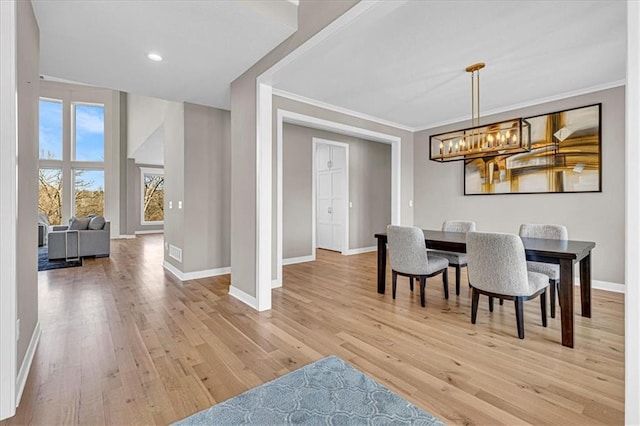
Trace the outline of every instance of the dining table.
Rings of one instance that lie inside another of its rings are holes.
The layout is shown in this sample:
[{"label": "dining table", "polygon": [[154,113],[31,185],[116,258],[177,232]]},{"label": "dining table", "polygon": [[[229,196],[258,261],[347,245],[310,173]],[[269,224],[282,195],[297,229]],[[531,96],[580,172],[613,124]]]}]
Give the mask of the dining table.
[{"label": "dining table", "polygon": [[[529,238],[522,238],[527,260],[555,264],[559,265],[560,273],[559,298],[560,302],[562,345],[570,348],[574,348],[574,264],[579,262],[581,308],[581,316],[591,318],[591,252],[596,242],[584,241]],[[466,233],[452,232],[424,229],[424,233],[426,249],[431,249],[466,253]],[[377,240],[377,291],[381,294],[385,293],[386,282],[387,238],[386,233],[378,233],[374,235]]]}]

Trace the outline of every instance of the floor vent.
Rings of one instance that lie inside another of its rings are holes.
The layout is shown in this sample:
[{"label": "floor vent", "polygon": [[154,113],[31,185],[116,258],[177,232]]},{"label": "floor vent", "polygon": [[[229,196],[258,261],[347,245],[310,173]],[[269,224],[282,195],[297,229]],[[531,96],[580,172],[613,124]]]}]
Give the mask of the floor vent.
[{"label": "floor vent", "polygon": [[182,249],[173,245],[169,244],[169,256],[179,262],[182,262]]}]

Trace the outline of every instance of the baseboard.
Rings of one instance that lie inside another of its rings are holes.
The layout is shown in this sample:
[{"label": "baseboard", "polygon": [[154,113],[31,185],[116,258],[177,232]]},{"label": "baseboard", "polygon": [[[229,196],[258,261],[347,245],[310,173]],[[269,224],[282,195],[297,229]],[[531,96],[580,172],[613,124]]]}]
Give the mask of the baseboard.
[{"label": "baseboard", "polygon": [[350,249],[345,252],[341,253],[344,255],[353,255],[366,253],[373,252],[377,251],[377,246],[373,246],[371,247],[367,247],[354,249]]},{"label": "baseboard", "polygon": [[164,231],[163,229],[159,229],[157,230],[143,230],[135,231],[134,234],[136,235],[153,234],[164,233]]},{"label": "baseboard", "polygon": [[308,262],[315,261],[316,259],[315,255],[310,255],[306,256],[302,256],[298,257],[288,258],[282,260],[282,264],[283,266],[295,264]]},{"label": "baseboard", "polygon": [[41,335],[40,323],[38,322],[35,327],[28,347],[24,358],[16,379],[16,407],[18,407],[25,387],[28,376],[34,357]]},{"label": "baseboard", "polygon": [[[618,293],[625,293],[625,285],[623,284],[605,281],[597,280],[592,280],[592,286],[591,284],[592,289],[596,289]],[[574,279],[574,285],[579,286],[580,284],[580,279],[577,275]]]},{"label": "baseboard", "polygon": [[204,278],[217,276],[230,274],[232,268],[228,267],[223,267],[221,268],[217,268],[205,270],[195,271],[182,274],[184,277],[183,281]]},{"label": "baseboard", "polygon": [[180,280],[185,281],[223,275],[230,274],[231,268],[227,267],[205,270],[195,271],[186,273],[181,271],[169,262],[165,261],[163,263],[163,267],[170,272]]},{"label": "baseboard", "polygon": [[135,235],[130,235],[124,234],[110,239],[134,239],[135,237]]},{"label": "baseboard", "polygon": [[253,308],[258,311],[258,305],[256,297],[251,296],[243,291],[232,285],[229,288],[229,295],[237,299]]},{"label": "baseboard", "polygon": [[271,288],[273,289],[277,288],[281,288],[282,286],[282,281],[277,279],[273,280],[272,279],[272,284]]}]

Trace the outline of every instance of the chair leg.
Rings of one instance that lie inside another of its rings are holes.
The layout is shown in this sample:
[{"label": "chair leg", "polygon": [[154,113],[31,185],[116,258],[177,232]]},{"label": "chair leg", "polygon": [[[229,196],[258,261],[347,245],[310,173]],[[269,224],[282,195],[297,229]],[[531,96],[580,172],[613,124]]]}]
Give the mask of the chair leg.
[{"label": "chair leg", "polygon": [[492,312],[494,311],[494,304],[493,297],[489,296],[489,311]]},{"label": "chair leg", "polygon": [[397,276],[397,273],[394,271],[392,271],[392,298],[395,299],[396,297]]},{"label": "chair leg", "polygon": [[421,277],[419,278],[418,279],[418,285],[420,286],[420,290],[421,306],[424,307],[426,306],[425,297],[425,291],[426,281],[427,281],[426,277]]},{"label": "chair leg", "polygon": [[499,304],[502,305],[504,304],[504,299],[500,298],[499,300]]},{"label": "chair leg", "polygon": [[558,296],[558,305],[562,308],[561,298],[560,297],[560,284],[559,280],[556,280],[555,284],[554,288],[555,287],[554,291],[556,291]]},{"label": "chair leg", "polygon": [[550,312],[551,318],[555,318],[556,312],[556,281],[554,280],[549,280],[550,286],[549,286],[551,290],[550,293]]},{"label": "chair leg", "polygon": [[476,324],[478,306],[479,298],[479,294],[475,288],[473,288],[472,291],[472,307],[471,320],[472,324]]},{"label": "chair leg", "polygon": [[540,294],[540,301],[541,309],[542,323],[543,327],[547,327],[547,318],[546,301],[546,297],[547,291],[546,287],[544,292]]},{"label": "chair leg", "polygon": [[459,265],[455,265],[456,273],[456,295],[459,296],[460,294],[460,290],[461,270],[461,266]]},{"label": "chair leg", "polygon": [[414,278],[412,277],[408,278],[410,279],[410,289],[413,293],[414,289]]},{"label": "chair leg", "polygon": [[524,315],[523,311],[524,299],[523,297],[516,297],[514,300],[516,317],[517,325],[518,336],[520,339],[524,339]]},{"label": "chair leg", "polygon": [[448,277],[448,268],[445,268],[443,272],[443,283],[445,299],[449,299]]}]

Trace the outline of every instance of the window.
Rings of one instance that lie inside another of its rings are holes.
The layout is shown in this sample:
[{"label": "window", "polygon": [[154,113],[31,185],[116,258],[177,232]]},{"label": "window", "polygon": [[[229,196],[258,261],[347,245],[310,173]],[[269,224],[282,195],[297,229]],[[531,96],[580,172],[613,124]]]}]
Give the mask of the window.
[{"label": "window", "polygon": [[141,168],[142,197],[141,198],[141,216],[142,224],[158,224],[163,223],[164,217],[164,169]]},{"label": "window", "polygon": [[104,215],[104,170],[74,169],[74,216],[86,216],[90,214],[100,215]]},{"label": "window", "polygon": [[39,171],[38,205],[39,211],[43,213],[48,217],[50,225],[60,225],[62,216],[62,169],[58,168],[40,168]]},{"label": "window", "polygon": [[62,160],[63,152],[63,132],[62,128],[63,124],[63,117],[62,102],[58,100],[41,99],[39,105],[39,115],[40,119],[39,128],[39,159]]},{"label": "window", "polygon": [[90,88],[51,84],[42,84],[40,88],[39,117],[39,210],[47,215],[51,224],[64,224],[71,216],[104,215],[109,211],[104,207],[114,202],[107,193],[110,171],[106,156],[109,147],[110,129],[106,121],[110,116],[111,92]]},{"label": "window", "polygon": [[74,161],[79,161],[104,162],[104,106],[100,105],[92,105],[76,103],[74,106],[74,128],[75,132],[74,157]]}]

